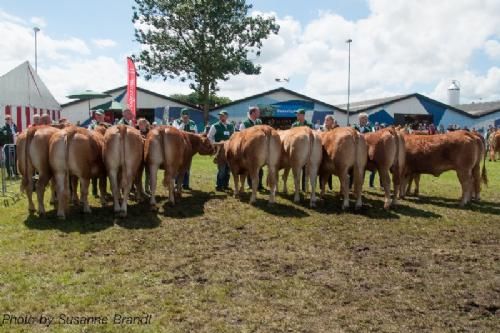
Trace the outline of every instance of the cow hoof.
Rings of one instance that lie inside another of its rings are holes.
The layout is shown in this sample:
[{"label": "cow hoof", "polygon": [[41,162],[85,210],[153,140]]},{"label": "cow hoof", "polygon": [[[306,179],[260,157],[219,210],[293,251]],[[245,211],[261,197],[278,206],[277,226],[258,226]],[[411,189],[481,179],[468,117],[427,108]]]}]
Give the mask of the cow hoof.
[{"label": "cow hoof", "polygon": [[120,211],[119,213],[119,217],[122,218],[126,218],[127,216],[127,212],[125,211]]},{"label": "cow hoof", "polygon": [[56,217],[60,220],[65,220],[65,216],[63,215],[59,215]]},{"label": "cow hoof", "polygon": [[156,212],[158,211],[158,208],[156,204],[152,205],[151,206],[151,211]]},{"label": "cow hoof", "polygon": [[359,211],[362,207],[362,204],[358,204],[360,205],[355,205],[355,211]]}]

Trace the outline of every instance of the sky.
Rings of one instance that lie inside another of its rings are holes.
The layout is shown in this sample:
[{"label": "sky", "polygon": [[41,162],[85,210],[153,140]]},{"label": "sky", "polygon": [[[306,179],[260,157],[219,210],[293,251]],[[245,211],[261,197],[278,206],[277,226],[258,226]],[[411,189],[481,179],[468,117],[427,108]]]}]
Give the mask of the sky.
[{"label": "sky", "polygon": [[[351,37],[351,101],[355,101],[417,92],[447,103],[447,89],[452,80],[458,80],[461,87],[461,103],[500,100],[500,1],[496,0],[307,0],[255,0],[248,2],[253,4],[252,15],[274,16],[280,26],[280,34],[270,36],[264,43],[261,56],[254,61],[263,67],[259,76],[237,75],[224,82],[219,82],[219,95],[237,99],[282,86],[332,104],[344,104],[347,100],[348,47],[345,41]],[[41,29],[38,35],[38,73],[60,103],[67,102],[66,94],[85,89],[103,91],[126,84],[126,57],[139,52],[142,46],[134,40],[134,24],[131,20],[133,0],[40,1],[30,0],[11,1],[0,0],[0,76],[28,59],[34,67],[34,25]],[[188,84],[174,79],[166,81],[158,79],[149,81],[139,78],[139,86],[167,95],[190,92]],[[290,83],[277,83],[275,78],[290,78]]]}]

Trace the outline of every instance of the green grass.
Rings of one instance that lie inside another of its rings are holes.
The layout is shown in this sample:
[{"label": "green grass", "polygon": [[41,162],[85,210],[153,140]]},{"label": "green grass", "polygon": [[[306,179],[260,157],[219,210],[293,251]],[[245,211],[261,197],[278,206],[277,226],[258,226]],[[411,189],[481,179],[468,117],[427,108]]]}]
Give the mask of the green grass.
[{"label": "green grass", "polygon": [[267,207],[267,194],[259,194],[256,206],[248,205],[249,194],[245,193],[240,201],[227,194],[214,192],[215,167],[209,158],[196,157],[192,169],[192,193],[185,193],[180,203],[173,207],[165,204],[165,191],[160,188],[160,212],[152,213],[147,204],[131,203],[128,219],[114,218],[111,207],[102,208],[92,199],[93,214],[84,216],[73,206],[69,220],[60,221],[55,218],[55,211],[50,207],[47,217],[29,216],[25,198],[7,207],[0,206],[0,321],[5,314],[26,315],[112,316],[116,313],[139,316],[152,313],[151,325],[52,325],[49,329],[39,325],[0,325],[0,332],[292,332],[381,331],[385,332],[460,331],[494,332],[500,330],[500,163],[488,163],[490,186],[483,189],[481,202],[472,204],[464,209],[458,208],[459,184],[454,173],[446,173],[439,178],[422,176],[420,199],[410,197],[391,212],[384,212],[382,191],[364,189],[364,207],[360,213],[340,211],[340,197],[330,191],[318,209],[309,209],[306,200],[294,205],[291,195],[279,195],[275,206]]}]

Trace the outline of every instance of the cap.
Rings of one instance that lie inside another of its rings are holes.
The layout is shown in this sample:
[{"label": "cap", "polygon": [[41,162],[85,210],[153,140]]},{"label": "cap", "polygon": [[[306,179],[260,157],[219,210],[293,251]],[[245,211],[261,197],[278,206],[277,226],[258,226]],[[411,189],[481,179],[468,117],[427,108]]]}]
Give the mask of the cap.
[{"label": "cap", "polygon": [[227,111],[223,110],[218,113],[219,117],[221,115],[229,116],[228,115]]},{"label": "cap", "polygon": [[187,108],[182,108],[181,111],[181,115],[189,115],[189,109]]},{"label": "cap", "polygon": [[304,109],[299,109],[294,113],[298,114],[302,114],[305,115],[305,113],[306,113]]},{"label": "cap", "polygon": [[102,109],[97,109],[95,112],[95,114],[100,115],[104,115],[104,113]]}]

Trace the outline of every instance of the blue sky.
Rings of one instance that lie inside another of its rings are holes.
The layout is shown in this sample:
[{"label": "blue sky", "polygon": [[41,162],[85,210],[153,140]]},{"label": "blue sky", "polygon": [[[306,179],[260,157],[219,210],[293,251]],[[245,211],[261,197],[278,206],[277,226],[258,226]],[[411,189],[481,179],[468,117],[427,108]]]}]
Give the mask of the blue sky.
[{"label": "blue sky", "polygon": [[[464,101],[500,99],[500,5],[500,1],[488,0],[481,2],[471,0],[436,2],[431,0],[411,1],[369,0],[332,1],[320,0],[298,1],[274,0],[251,0],[256,11],[276,16],[281,26],[280,35],[271,37],[264,45],[262,63],[264,72],[258,77],[238,76],[220,84],[220,94],[236,98],[274,88],[278,85],[273,79],[278,76],[292,78],[287,87],[334,104],[345,103],[347,57],[346,38],[353,38],[352,51],[352,87],[354,100],[381,97],[396,94],[418,92],[446,101],[446,88],[452,78],[461,81]],[[72,90],[86,88],[99,90],[110,89],[125,83],[125,56],[138,51],[140,47],[134,40],[134,28],[131,21],[133,0],[98,1],[94,0],[80,1],[10,1],[0,0],[0,34],[10,36],[0,47],[9,51],[0,56],[0,75],[24,60],[34,61],[30,30],[36,23],[42,29],[39,47],[39,74],[60,101]],[[141,86],[166,94],[189,92],[187,85],[176,81],[141,82]]]}]

